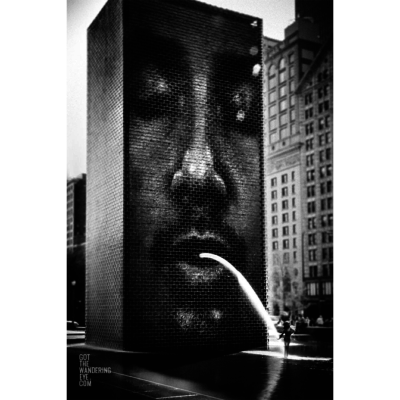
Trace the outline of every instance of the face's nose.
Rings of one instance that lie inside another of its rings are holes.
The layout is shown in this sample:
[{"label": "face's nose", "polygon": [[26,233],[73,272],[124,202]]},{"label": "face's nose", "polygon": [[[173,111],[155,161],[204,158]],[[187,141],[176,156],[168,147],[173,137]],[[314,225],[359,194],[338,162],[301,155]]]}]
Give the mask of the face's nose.
[{"label": "face's nose", "polygon": [[216,162],[210,143],[211,142],[208,131],[209,123],[207,119],[209,103],[208,100],[208,81],[206,75],[200,75],[194,78],[193,90],[194,95],[193,108],[193,123],[190,128],[193,132],[188,132],[190,139],[186,148],[184,154],[180,169],[174,173],[171,187],[174,196],[181,201],[189,202],[195,205],[213,206],[213,203],[223,202],[226,198],[227,192],[226,184],[215,168]]}]

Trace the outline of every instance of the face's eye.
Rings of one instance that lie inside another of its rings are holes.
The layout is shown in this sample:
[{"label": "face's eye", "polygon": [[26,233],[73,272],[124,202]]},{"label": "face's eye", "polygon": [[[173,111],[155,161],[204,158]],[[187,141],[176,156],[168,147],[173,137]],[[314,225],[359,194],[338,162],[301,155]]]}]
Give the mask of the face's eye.
[{"label": "face's eye", "polygon": [[235,121],[240,123],[244,121],[247,117],[248,119],[251,106],[253,96],[251,90],[246,86],[244,86],[235,91],[232,97],[231,102],[231,106],[233,110]]},{"label": "face's eye", "polygon": [[175,116],[178,110],[181,94],[178,85],[165,73],[160,72],[156,67],[149,67],[141,73],[135,83],[133,91],[133,109],[136,115],[140,118],[147,120],[166,118]]}]

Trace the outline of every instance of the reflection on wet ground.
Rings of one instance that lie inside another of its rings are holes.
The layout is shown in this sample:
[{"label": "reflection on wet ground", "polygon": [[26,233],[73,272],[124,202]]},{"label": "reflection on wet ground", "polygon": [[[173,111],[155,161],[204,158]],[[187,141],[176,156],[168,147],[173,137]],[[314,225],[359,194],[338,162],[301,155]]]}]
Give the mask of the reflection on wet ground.
[{"label": "reflection on wet ground", "polygon": [[[135,353],[107,351],[81,345],[69,346],[68,351],[68,399],[133,399],[187,398],[194,399],[259,400],[263,399],[280,400],[318,400],[333,399],[333,377],[332,346],[313,343],[292,343],[288,360],[282,357],[283,342],[272,342],[269,349],[256,349],[232,354],[215,356],[205,355],[158,355],[147,353]],[[111,368],[112,374],[90,374],[91,387],[79,388],[79,354],[90,354],[90,366]]]}]

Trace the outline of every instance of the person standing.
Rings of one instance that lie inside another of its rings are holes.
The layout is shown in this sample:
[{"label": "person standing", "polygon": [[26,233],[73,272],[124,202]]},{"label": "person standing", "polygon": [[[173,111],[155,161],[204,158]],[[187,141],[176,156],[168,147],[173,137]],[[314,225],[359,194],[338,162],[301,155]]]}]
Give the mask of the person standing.
[{"label": "person standing", "polygon": [[283,336],[284,338],[284,357],[287,358],[289,354],[289,347],[291,339],[291,336],[295,331],[287,320],[284,324],[284,329],[279,338],[280,340]]}]

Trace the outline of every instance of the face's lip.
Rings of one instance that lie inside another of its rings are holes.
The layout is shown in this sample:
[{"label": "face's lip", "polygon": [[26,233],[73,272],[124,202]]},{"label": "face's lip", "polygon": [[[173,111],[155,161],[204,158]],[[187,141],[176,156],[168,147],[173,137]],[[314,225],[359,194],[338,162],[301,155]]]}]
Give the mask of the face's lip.
[{"label": "face's lip", "polygon": [[199,257],[199,254],[205,252],[216,254],[224,258],[229,257],[230,247],[227,241],[221,236],[215,233],[208,231],[201,233],[193,228],[189,233],[178,236],[173,242],[171,252],[171,261],[192,265],[198,268],[208,268],[216,263],[203,262],[206,261]]}]

